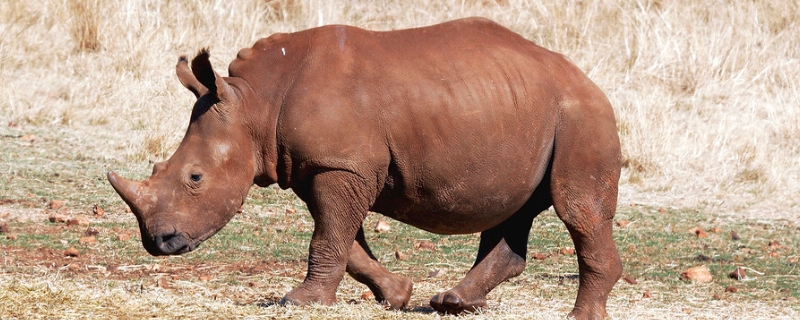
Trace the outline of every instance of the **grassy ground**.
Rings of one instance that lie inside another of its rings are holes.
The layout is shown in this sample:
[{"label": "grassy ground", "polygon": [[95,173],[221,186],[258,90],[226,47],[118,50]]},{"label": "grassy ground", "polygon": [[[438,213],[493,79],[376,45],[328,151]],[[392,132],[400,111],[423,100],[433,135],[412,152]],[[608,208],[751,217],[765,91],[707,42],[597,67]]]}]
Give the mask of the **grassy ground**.
[{"label": "grassy ground", "polygon": [[[215,67],[223,72],[238,50],[271,33],[293,31],[330,23],[343,23],[379,30],[420,26],[471,15],[490,17],[542,45],[566,54],[606,91],[616,110],[625,161],[619,210],[616,234],[626,271],[637,283],[619,282],[609,301],[609,314],[615,318],[798,318],[798,236],[800,180],[800,8],[796,1],[725,1],[697,2],[684,0],[596,1],[382,1],[253,0],[180,3],[149,0],[40,0],[0,2],[0,125],[0,221],[9,227],[0,237],[0,318],[237,318],[436,318],[426,303],[429,297],[456,284],[473,262],[476,236],[439,237],[390,221],[391,232],[368,234],[379,258],[390,269],[411,277],[416,282],[411,312],[389,312],[360,298],[367,289],[347,278],[338,291],[342,304],[333,307],[281,308],[273,303],[302,279],[311,224],[303,205],[292,194],[271,188],[253,190],[243,213],[198,251],[182,257],[152,258],[141,248],[134,219],[103,178],[112,169],[127,177],[142,178],[150,172],[152,162],[167,158],[183,136],[193,96],[174,78],[176,57],[210,46]],[[474,318],[553,318],[569,312],[577,287],[575,258],[560,251],[570,245],[566,232],[552,213],[545,213],[534,223],[527,271],[490,294],[489,309]],[[714,279],[710,284],[681,281],[680,272],[697,265],[707,265]],[[46,221],[50,214],[88,217],[92,225],[71,226]],[[726,277],[737,266],[747,267],[748,278],[742,281]],[[93,243],[78,243],[89,226],[98,229]],[[436,244],[436,252],[414,248],[423,240]],[[68,246],[80,250],[78,258],[63,257]],[[101,218],[91,213],[95,203],[107,212]],[[688,230],[700,227],[709,235],[703,239]],[[381,216],[372,215],[366,225],[371,227]],[[409,257],[397,262],[395,250]],[[730,239],[733,230],[741,239]]]},{"label": "grassy ground", "polygon": [[[288,308],[274,304],[304,277],[308,241],[314,226],[302,202],[289,192],[272,187],[252,189],[243,213],[195,252],[179,257],[160,258],[149,256],[141,247],[136,221],[103,180],[105,166],[123,166],[121,162],[80,153],[75,157],[59,155],[59,146],[82,145],[80,137],[69,132],[41,131],[29,142],[21,131],[2,129],[5,170],[14,174],[1,187],[4,202],[0,215],[7,228],[0,238],[3,262],[0,266],[0,312],[5,318],[83,318],[87,316],[130,318],[158,317],[223,318],[439,318],[426,303],[432,295],[455,285],[469,268],[477,251],[477,235],[439,236],[373,214],[366,219],[367,236],[377,256],[388,269],[410,277],[416,285],[409,312],[386,311],[361,295],[369,290],[347,277],[338,290],[339,305],[332,307]],[[787,318],[797,317],[800,291],[797,286],[800,251],[800,226],[790,221],[758,221],[710,215],[694,210],[677,210],[630,203],[619,208],[615,237],[624,262],[625,275],[637,283],[619,282],[609,302],[609,314],[615,318],[719,318],[722,313],[750,318],[768,317]],[[566,229],[550,210],[536,219],[529,243],[529,264],[523,275],[499,286],[489,297],[489,308],[471,318],[560,318],[570,310],[577,288],[577,266]],[[714,280],[709,283],[695,283],[680,278],[685,269],[706,264]],[[48,217],[56,215],[88,217],[89,225],[73,225],[48,221]],[[727,277],[737,266],[746,268],[746,279],[740,280]],[[390,230],[379,234],[372,229],[380,219],[389,224]],[[106,214],[98,217],[93,211],[94,203],[105,209]],[[64,252],[71,247],[78,250],[78,257],[67,257]],[[85,239],[90,228],[95,229],[94,241]],[[697,237],[694,228],[703,229],[708,237]],[[51,200],[62,201],[62,207],[54,208]],[[420,244],[433,243],[433,250]],[[396,251],[405,258],[397,260]]]}]

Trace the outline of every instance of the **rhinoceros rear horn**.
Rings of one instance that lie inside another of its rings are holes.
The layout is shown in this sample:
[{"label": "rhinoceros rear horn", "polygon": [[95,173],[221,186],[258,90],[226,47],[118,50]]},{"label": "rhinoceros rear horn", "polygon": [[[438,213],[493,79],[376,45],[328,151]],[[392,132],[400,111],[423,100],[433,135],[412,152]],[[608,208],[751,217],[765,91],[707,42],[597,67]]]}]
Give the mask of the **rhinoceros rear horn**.
[{"label": "rhinoceros rear horn", "polygon": [[138,215],[142,207],[141,199],[138,195],[141,184],[141,182],[131,181],[124,178],[113,172],[109,172],[107,177],[111,185],[120,196],[129,206],[134,214]]}]

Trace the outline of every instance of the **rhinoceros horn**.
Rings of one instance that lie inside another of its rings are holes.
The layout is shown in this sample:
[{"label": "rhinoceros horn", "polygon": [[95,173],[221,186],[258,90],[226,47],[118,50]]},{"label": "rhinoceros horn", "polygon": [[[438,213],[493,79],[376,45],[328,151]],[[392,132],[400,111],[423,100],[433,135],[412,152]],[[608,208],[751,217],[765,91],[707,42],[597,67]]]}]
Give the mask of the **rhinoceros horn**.
[{"label": "rhinoceros horn", "polygon": [[140,193],[142,185],[142,182],[128,180],[124,178],[112,171],[109,172],[107,177],[111,185],[124,201],[128,204],[135,215],[139,215],[145,205],[141,203],[142,199]]}]

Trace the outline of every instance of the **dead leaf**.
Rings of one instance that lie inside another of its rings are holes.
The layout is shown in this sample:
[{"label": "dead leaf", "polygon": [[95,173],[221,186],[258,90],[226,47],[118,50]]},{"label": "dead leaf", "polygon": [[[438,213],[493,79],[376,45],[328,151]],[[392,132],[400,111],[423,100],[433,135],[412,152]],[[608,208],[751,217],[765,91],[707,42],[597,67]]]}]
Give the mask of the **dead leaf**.
[{"label": "dead leaf", "polygon": [[731,239],[734,240],[740,240],[740,237],[737,232],[732,230],[730,233],[731,233]]},{"label": "dead leaf", "polygon": [[254,288],[258,287],[258,283],[254,282],[249,282],[247,283],[248,287],[253,288]]},{"label": "dead leaf", "polygon": [[212,280],[212,277],[207,275],[202,275],[204,276],[199,276],[199,280],[203,282],[207,282]]},{"label": "dead leaf", "polygon": [[700,227],[696,227],[688,230],[691,234],[692,233],[699,238],[707,238],[708,236],[706,232],[701,228]]},{"label": "dead leaf", "polygon": [[649,290],[645,290],[642,297],[645,298],[651,298],[651,291]]},{"label": "dead leaf", "polygon": [[710,271],[706,265],[701,265],[699,266],[693,267],[683,271],[681,275],[683,279],[692,281],[697,282],[703,283],[712,282],[713,278],[710,273]]},{"label": "dead leaf", "polygon": [[50,216],[49,214],[48,220],[53,223],[63,223],[67,221],[67,217],[65,215],[61,214],[51,214]]},{"label": "dead leaf", "polygon": [[709,229],[710,232],[715,233],[721,233],[722,231],[721,229],[716,227],[713,227]]},{"label": "dead leaf", "polygon": [[382,220],[379,220],[376,224],[373,230],[377,233],[381,233],[389,231],[391,228],[389,224]]},{"label": "dead leaf", "polygon": [[63,207],[63,201],[57,200],[51,200],[48,205],[49,209],[57,210]]},{"label": "dead leaf", "polygon": [[97,217],[101,217],[104,216],[105,212],[102,208],[97,205],[99,204],[94,204],[93,207],[93,211],[92,209],[93,214]]},{"label": "dead leaf", "polygon": [[430,272],[428,276],[428,278],[432,278],[442,276],[444,273],[444,271],[440,269],[436,269],[436,270]]},{"label": "dead leaf", "polygon": [[720,294],[716,293],[712,295],[712,299],[715,300],[722,300],[723,298],[724,297]]},{"label": "dead leaf", "polygon": [[130,240],[130,235],[126,233],[120,233],[115,236],[116,240],[122,242],[126,242]]},{"label": "dead leaf", "polygon": [[91,224],[87,217],[81,216],[75,216],[75,217],[67,219],[66,224],[68,226],[78,225],[82,226]]},{"label": "dead leaf", "polygon": [[294,214],[298,211],[296,209],[292,208],[286,208],[285,211],[286,214]]},{"label": "dead leaf", "polygon": [[169,289],[170,287],[167,281],[167,278],[163,277],[161,277],[157,279],[157,286],[164,289]]},{"label": "dead leaf", "polygon": [[97,228],[93,227],[88,227],[84,233],[85,236],[95,236],[99,235],[99,231]]},{"label": "dead leaf", "polygon": [[6,235],[6,239],[9,240],[16,240],[18,239],[18,235],[15,233],[9,233]]},{"label": "dead leaf", "polygon": [[781,248],[781,245],[778,241],[773,239],[774,240],[770,240],[768,246],[771,249],[776,249]]},{"label": "dead leaf", "polygon": [[432,242],[423,240],[415,244],[415,248],[419,249],[423,249],[432,251],[436,251],[436,245],[433,243]]},{"label": "dead leaf", "polygon": [[407,256],[398,250],[395,250],[395,256],[396,260],[403,260],[407,259]]},{"label": "dead leaf", "polygon": [[7,223],[4,222],[0,224],[0,233],[8,233],[9,231],[9,227]]},{"label": "dead leaf", "polygon": [[78,257],[80,254],[78,250],[73,247],[69,247],[69,248],[65,250],[64,255],[67,257]]},{"label": "dead leaf", "polygon": [[96,238],[93,236],[83,236],[85,237],[80,237],[78,242],[81,244],[89,244],[94,243],[96,242]]},{"label": "dead leaf", "polygon": [[361,294],[361,299],[364,300],[373,300],[374,298],[374,294],[370,291],[366,291]]},{"label": "dead leaf", "polygon": [[630,222],[626,220],[619,220],[615,222],[615,226],[623,228],[627,226]]},{"label": "dead leaf", "polygon": [[745,279],[746,275],[746,271],[745,269],[741,267],[737,267],[737,268],[728,274],[729,278],[738,280],[742,280]]},{"label": "dead leaf", "polygon": [[20,141],[33,141],[37,140],[38,137],[36,135],[32,134],[26,134],[20,137],[19,138]]},{"label": "dead leaf", "polygon": [[768,255],[769,257],[774,258],[780,257],[780,253],[777,251],[771,251]]},{"label": "dead leaf", "polygon": [[623,277],[623,280],[629,284],[637,284],[638,282],[634,277],[630,276],[627,276]]},{"label": "dead leaf", "polygon": [[547,257],[547,255],[540,253],[534,253],[532,256],[533,259],[538,260],[545,260]]},{"label": "dead leaf", "polygon": [[799,262],[800,260],[799,258],[795,256],[796,257],[790,257],[787,261],[787,263],[794,264]]},{"label": "dead leaf", "polygon": [[114,273],[114,272],[118,271],[118,267],[114,265],[107,265],[106,267],[106,271],[110,273]]},{"label": "dead leaf", "polygon": [[727,288],[726,286],[725,292],[730,293],[735,293],[739,291],[740,290],[736,287],[732,286],[728,286]]},{"label": "dead leaf", "polygon": [[574,255],[575,253],[575,249],[570,247],[565,247],[560,249],[560,253],[563,255]]},{"label": "dead leaf", "polygon": [[691,314],[692,310],[689,308],[683,308],[682,311],[687,314]]}]

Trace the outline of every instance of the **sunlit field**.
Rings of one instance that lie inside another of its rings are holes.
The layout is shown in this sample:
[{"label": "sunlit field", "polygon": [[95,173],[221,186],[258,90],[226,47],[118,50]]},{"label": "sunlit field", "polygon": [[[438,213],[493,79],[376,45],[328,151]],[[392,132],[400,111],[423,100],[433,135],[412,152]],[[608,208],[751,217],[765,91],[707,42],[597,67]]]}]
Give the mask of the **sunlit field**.
[{"label": "sunlit field", "polygon": [[[177,58],[208,47],[216,70],[224,75],[239,49],[275,32],[292,32],[329,24],[348,24],[376,31],[424,26],[471,15],[490,18],[544,47],[565,54],[607,93],[616,113],[624,160],[618,219],[626,221],[615,232],[627,274],[639,280],[635,285],[620,280],[609,301],[609,315],[614,318],[797,318],[798,245],[800,199],[800,3],[788,0],[766,1],[609,0],[583,1],[464,0],[460,1],[361,1],[275,0],[271,1],[7,0],[0,2],[0,179],[0,235],[3,263],[0,267],[0,318],[138,318],[155,316],[165,318],[436,318],[426,302],[433,294],[453,287],[473,263],[477,237],[439,237],[392,222],[392,231],[367,235],[379,242],[376,254],[392,270],[409,276],[416,282],[411,311],[390,312],[360,296],[368,290],[348,277],[339,289],[339,304],[333,307],[283,308],[273,304],[302,279],[312,223],[302,203],[290,193],[273,188],[253,189],[244,212],[221,234],[187,257],[151,258],[139,244],[136,222],[104,179],[105,172],[113,169],[129,177],[144,178],[154,162],[166,159],[178,145],[187,126],[194,96],[179,83],[174,71]],[[571,244],[565,230],[550,211],[534,223],[529,254],[547,254],[543,261],[531,257],[524,275],[503,284],[489,296],[489,308],[472,318],[549,318],[565,316],[571,308],[577,288],[575,257],[558,253]],[[714,282],[700,284],[680,279],[682,270],[702,263],[710,266]],[[72,225],[47,220],[54,214],[89,217],[90,225]],[[726,274],[738,265],[754,269],[748,282],[730,279]],[[94,243],[78,242],[90,226],[100,229]],[[423,240],[437,243],[435,254],[413,246]],[[63,251],[72,246],[82,251],[79,257],[65,258]],[[686,230],[698,227],[709,231],[707,239]],[[397,249],[411,256],[407,261],[394,258]],[[105,209],[105,216],[93,213],[94,204]],[[730,231],[737,231],[742,239],[733,241]],[[373,214],[367,224],[382,218]]]}]

